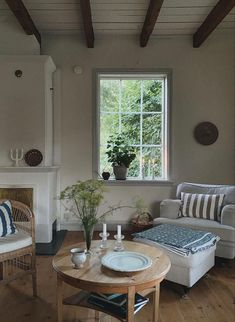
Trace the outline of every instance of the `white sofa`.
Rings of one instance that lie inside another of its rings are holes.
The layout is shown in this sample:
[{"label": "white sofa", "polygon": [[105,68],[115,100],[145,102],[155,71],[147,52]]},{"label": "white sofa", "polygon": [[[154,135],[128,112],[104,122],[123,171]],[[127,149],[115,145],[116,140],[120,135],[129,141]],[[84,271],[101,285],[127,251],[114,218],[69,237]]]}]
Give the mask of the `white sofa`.
[{"label": "white sofa", "polygon": [[[194,229],[208,231],[214,233],[220,237],[219,243],[218,241],[215,256],[231,259],[235,258],[235,186],[229,185],[213,185],[197,184],[184,182],[178,185],[176,195],[176,199],[167,199],[162,201],[160,205],[160,217],[154,219],[154,226],[162,223],[175,224],[192,228]],[[180,197],[182,192],[188,193],[209,194],[225,194],[223,205],[221,212],[221,218],[220,222],[211,220],[187,217],[180,217],[181,202]]]}]

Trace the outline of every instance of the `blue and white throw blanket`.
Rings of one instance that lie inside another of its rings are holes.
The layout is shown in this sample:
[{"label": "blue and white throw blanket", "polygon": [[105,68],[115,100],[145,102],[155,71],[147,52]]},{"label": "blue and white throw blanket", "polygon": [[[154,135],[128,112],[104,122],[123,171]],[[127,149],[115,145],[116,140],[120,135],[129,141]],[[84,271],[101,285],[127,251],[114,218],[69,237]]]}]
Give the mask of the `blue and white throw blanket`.
[{"label": "blue and white throw blanket", "polygon": [[214,246],[219,239],[219,237],[212,233],[208,232],[195,230],[188,228],[180,226],[169,224],[162,224],[142,232],[132,234],[135,240],[147,240],[151,241],[176,253],[183,256],[188,256],[190,253],[193,254],[199,251],[202,251],[210,247]]}]

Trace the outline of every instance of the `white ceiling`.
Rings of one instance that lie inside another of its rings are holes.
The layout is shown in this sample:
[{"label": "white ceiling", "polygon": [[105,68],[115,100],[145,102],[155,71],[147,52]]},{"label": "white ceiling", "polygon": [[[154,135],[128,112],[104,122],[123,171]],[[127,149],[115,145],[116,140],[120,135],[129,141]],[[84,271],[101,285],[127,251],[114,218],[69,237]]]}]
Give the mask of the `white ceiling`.
[{"label": "white ceiling", "polygon": [[[124,34],[139,35],[141,31],[149,3],[149,0],[91,0],[92,19],[95,36],[102,34]],[[31,16],[37,28],[41,34],[73,34],[80,33],[83,29],[81,19],[79,0],[23,0],[24,4]],[[192,35],[202,23],[211,10],[219,0],[165,0],[152,35]],[[221,30],[235,30],[235,7],[216,29]],[[13,15],[4,0],[0,0],[0,20],[6,20]]]}]

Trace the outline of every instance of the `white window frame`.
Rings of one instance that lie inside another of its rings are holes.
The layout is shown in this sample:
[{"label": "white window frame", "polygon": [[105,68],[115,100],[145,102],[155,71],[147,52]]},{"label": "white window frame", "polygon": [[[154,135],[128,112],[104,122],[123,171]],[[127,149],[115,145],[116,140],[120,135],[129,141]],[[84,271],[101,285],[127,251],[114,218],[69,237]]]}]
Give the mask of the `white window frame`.
[{"label": "white window frame", "polygon": [[[142,101],[141,104],[141,109],[140,113],[141,117],[145,114],[162,114],[164,126],[162,128],[163,131],[162,136],[162,142],[161,146],[163,151],[162,156],[162,170],[163,176],[159,178],[138,179],[130,177],[124,182],[132,181],[149,183],[150,181],[157,182],[169,182],[170,180],[171,165],[170,158],[170,99],[171,77],[171,71],[169,70],[137,70],[114,70],[94,70],[94,106],[93,129],[93,171],[94,177],[99,176],[100,172],[99,168],[100,156],[100,83],[100,79],[132,79],[155,79],[163,81],[163,90],[164,92],[162,98],[165,100],[162,105],[164,105],[164,111],[158,112],[142,112]],[[125,112],[125,115],[139,114],[135,112]],[[142,149],[144,146],[141,141],[137,146]],[[117,114],[117,112],[105,112],[108,114]],[[141,128],[140,131],[142,131],[142,120],[140,123]],[[161,147],[158,145],[152,145],[158,148]],[[121,114],[119,109],[119,120]],[[149,144],[145,146],[152,147]],[[119,121],[119,127],[121,126]],[[142,134],[141,136],[141,140],[142,142]],[[140,170],[141,172],[141,165]]]}]

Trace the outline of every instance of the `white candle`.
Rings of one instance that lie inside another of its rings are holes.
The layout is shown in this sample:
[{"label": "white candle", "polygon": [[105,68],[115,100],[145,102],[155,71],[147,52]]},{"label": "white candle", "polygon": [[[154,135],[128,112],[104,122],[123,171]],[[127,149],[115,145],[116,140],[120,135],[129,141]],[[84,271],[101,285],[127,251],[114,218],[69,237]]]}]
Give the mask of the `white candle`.
[{"label": "white candle", "polygon": [[118,237],[121,237],[121,225],[117,225],[117,233]]},{"label": "white candle", "polygon": [[151,169],[151,162],[149,158],[148,163],[148,177],[150,177]]},{"label": "white candle", "polygon": [[107,224],[105,223],[103,223],[103,235],[106,235],[107,233]]}]

